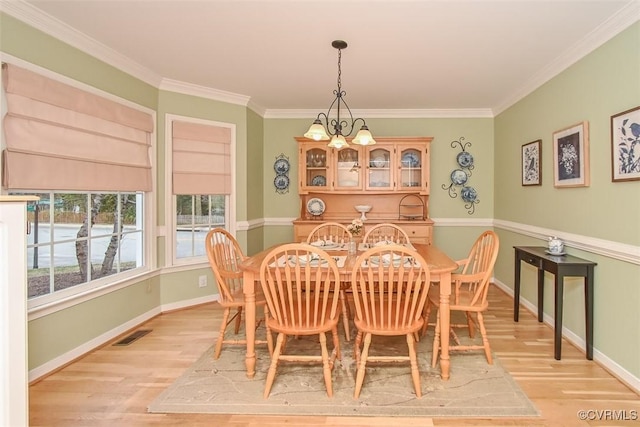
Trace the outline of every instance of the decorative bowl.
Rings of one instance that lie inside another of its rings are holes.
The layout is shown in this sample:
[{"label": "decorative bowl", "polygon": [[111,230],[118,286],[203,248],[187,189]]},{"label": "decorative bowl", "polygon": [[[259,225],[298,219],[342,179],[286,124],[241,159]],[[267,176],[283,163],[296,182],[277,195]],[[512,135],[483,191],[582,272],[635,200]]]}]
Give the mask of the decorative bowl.
[{"label": "decorative bowl", "polygon": [[355,210],[361,213],[361,220],[364,221],[367,219],[365,214],[369,212],[372,208],[372,206],[368,205],[358,205],[354,206]]}]

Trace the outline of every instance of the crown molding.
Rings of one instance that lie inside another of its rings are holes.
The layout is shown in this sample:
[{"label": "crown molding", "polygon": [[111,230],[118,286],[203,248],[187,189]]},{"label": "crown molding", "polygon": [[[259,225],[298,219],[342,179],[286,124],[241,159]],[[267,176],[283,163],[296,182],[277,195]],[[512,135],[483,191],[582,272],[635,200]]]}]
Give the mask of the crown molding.
[{"label": "crown molding", "polygon": [[174,92],[176,92],[187,95],[191,95],[223,102],[244,106],[248,105],[250,100],[249,96],[224,91],[197,85],[180,81],[169,79],[162,79],[159,85],[159,89]]},{"label": "crown molding", "polygon": [[[363,109],[359,110],[351,110],[353,115],[359,117],[365,117],[369,119],[378,118],[490,118],[494,117],[491,109],[480,109],[406,109],[384,110]],[[264,114],[264,119],[295,119],[299,118],[310,119],[316,118],[319,112],[325,112],[321,109],[314,110],[302,109],[267,109]]]},{"label": "crown molding", "polygon": [[632,0],[623,8],[617,13],[591,32],[588,36],[582,39],[565,51],[536,75],[510,96],[493,109],[494,116],[496,116],[528,95],[584,57],[623,31],[636,22],[640,20],[640,1],[636,0]]}]

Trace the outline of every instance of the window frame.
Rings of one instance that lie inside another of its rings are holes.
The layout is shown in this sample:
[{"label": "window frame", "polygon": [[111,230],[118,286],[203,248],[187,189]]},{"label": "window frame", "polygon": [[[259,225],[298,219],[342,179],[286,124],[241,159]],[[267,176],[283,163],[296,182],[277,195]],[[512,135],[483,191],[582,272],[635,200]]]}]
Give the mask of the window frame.
[{"label": "window frame", "polygon": [[[207,255],[177,258],[176,247],[177,211],[177,196],[173,194],[172,180],[173,166],[173,147],[172,126],[174,121],[190,122],[199,124],[229,128],[231,132],[230,157],[231,185],[231,194],[225,196],[225,229],[234,235],[237,228],[235,219],[236,215],[236,150],[237,146],[236,135],[236,125],[232,123],[166,113],[165,118],[165,198],[172,203],[166,203],[165,214],[167,228],[165,232],[165,262],[167,267],[177,267],[208,263]],[[209,194],[201,194],[209,196]]]}]

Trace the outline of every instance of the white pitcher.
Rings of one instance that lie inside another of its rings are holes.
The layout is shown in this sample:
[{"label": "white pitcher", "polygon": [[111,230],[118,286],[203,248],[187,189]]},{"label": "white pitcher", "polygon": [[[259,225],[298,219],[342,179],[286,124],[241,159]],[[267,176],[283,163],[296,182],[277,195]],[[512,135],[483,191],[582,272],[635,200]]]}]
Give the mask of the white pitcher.
[{"label": "white pitcher", "polygon": [[561,239],[560,239],[555,236],[548,238],[548,248],[549,252],[557,254],[562,253],[564,248],[564,244]]}]

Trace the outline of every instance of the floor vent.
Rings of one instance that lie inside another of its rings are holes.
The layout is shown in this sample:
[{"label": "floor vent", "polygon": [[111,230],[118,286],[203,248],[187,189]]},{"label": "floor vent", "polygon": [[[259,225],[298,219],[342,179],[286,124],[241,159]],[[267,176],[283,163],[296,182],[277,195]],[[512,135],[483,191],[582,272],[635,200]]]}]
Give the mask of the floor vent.
[{"label": "floor vent", "polygon": [[138,330],[129,335],[121,340],[112,345],[116,346],[124,346],[128,345],[149,333],[152,330]]}]

